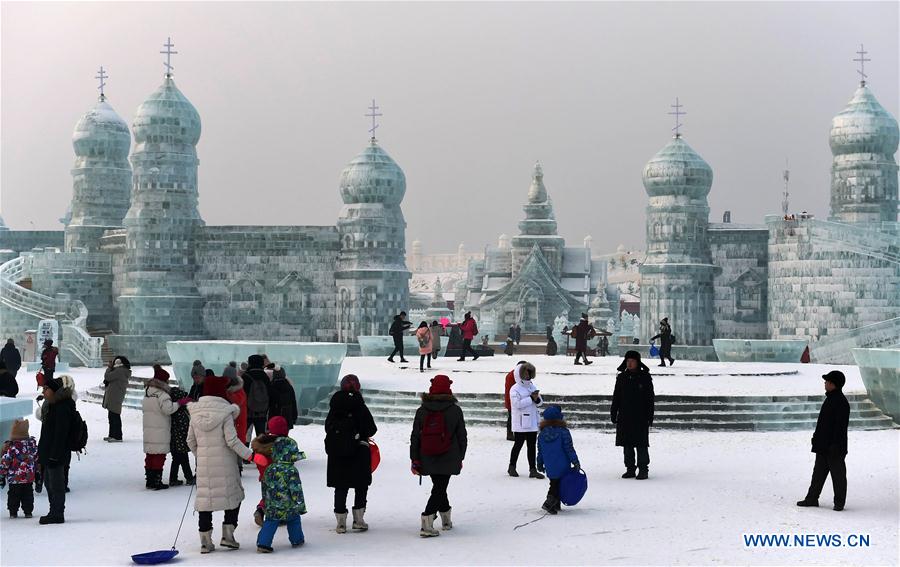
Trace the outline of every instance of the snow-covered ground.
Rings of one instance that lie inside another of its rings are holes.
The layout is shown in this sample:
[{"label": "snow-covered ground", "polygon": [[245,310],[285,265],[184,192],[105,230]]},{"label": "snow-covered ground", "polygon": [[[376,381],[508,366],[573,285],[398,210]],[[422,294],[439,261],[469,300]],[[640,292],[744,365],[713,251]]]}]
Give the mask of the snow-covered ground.
[{"label": "snow-covered ground", "polygon": [[[809,564],[886,565],[898,562],[898,430],[851,431],[847,461],[849,486],[846,511],[831,511],[831,487],[827,484],[818,509],[800,509],[793,504],[805,494],[815,456],[808,451],[810,432],[759,433],[653,432],[649,481],[621,480],[622,460],[612,434],[572,429],[577,452],[590,480],[590,490],[579,505],[520,528],[514,527],[539,518],[548,482],[506,476],[509,445],[499,428],[472,427],[463,474],[450,481],[450,498],[454,508],[454,530],[424,541],[418,537],[418,517],[428,496],[429,482],[419,483],[408,471],[408,424],[384,424],[376,437],[384,457],[370,491],[367,519],[371,527],[368,533],[339,535],[333,532],[332,493],[325,486],[325,459],[321,426],[297,427],[292,434],[309,456],[300,466],[309,513],[302,518],[307,545],[291,550],[283,529],[276,536],[276,554],[263,556],[255,553],[256,528],[250,514],[260,492],[255,474],[246,469],[243,479],[247,496],[236,536],[245,548],[200,556],[195,515],[189,512],[177,543],[180,564],[201,565],[293,564],[330,565],[461,565]],[[100,441],[106,430],[106,413],[98,404],[78,403],[90,429],[89,453],[73,463],[65,525],[39,526],[36,517],[47,512],[46,493],[37,496],[34,520],[0,518],[0,565],[128,565],[131,554],[170,547],[190,491],[186,486],[154,493],[144,489],[140,412],[127,409],[123,415],[125,443],[110,445]],[[747,548],[741,534],[840,534],[845,543],[849,534],[868,535],[869,547]],[[97,384],[96,371],[75,371],[80,390]],[[491,374],[453,374],[456,385],[473,380],[494,380]],[[549,364],[539,364],[539,380],[566,382],[568,376],[549,377]],[[467,369],[509,366],[505,359],[478,362]],[[403,371],[397,380],[423,381],[418,372]],[[364,369],[378,366],[349,358],[347,371],[358,361]],[[362,382],[388,379],[375,371]],[[215,537],[220,535],[221,514],[215,514]],[[685,371],[700,363],[684,363]],[[523,454],[518,470],[526,468]],[[33,434],[40,426],[32,421]]]}]

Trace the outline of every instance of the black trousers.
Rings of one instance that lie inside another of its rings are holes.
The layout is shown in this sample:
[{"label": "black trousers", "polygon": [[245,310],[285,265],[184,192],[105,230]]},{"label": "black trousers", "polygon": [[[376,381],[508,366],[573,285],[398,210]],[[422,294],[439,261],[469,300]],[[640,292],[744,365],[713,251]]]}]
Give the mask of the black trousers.
[{"label": "black trousers", "polygon": [[548,499],[552,497],[559,501],[560,497],[560,488],[561,478],[555,479],[550,479],[549,489],[547,495]]},{"label": "black trousers", "polygon": [[267,420],[265,416],[261,417],[248,417],[248,422],[249,424],[246,438],[249,442],[254,438],[250,436],[251,429],[254,430],[256,436],[266,433],[267,424]]},{"label": "black trousers", "polygon": [[122,440],[123,437],[121,415],[108,410],[109,433],[108,437],[118,440]]},{"label": "black trousers", "polygon": [[428,354],[420,355],[420,370],[424,370],[424,364],[426,360],[426,356],[427,358],[427,364],[428,368],[431,368],[431,363],[432,355],[433,354],[429,353]]},{"label": "black trousers", "polygon": [[431,493],[422,515],[431,515],[440,512],[445,512],[449,511],[451,507],[448,498],[447,491],[451,475],[429,475],[433,484]]},{"label": "black trousers", "polygon": [[527,458],[529,466],[529,470],[536,470],[535,457],[536,459],[536,446],[537,432],[514,432],[514,444],[511,452],[510,461],[510,466],[515,466],[517,462],[523,444],[527,445]]},{"label": "black trousers", "polygon": [[[212,530],[212,516],[213,512],[209,511],[202,511],[198,513],[199,519],[198,523],[200,532],[204,532]],[[223,524],[227,524],[237,526],[240,508],[240,504],[236,508],[224,511],[224,519]]]},{"label": "black trousers", "polygon": [[473,357],[477,357],[478,355],[471,347],[472,339],[463,339],[462,344],[462,351],[460,354],[460,360],[464,360],[467,353],[472,355]]},{"label": "black trousers", "polygon": [[507,410],[506,430],[507,434],[507,441],[514,441],[515,439],[514,435],[511,429],[511,410]]},{"label": "black trousers", "polygon": [[20,505],[24,513],[29,514],[33,513],[34,503],[34,498],[33,483],[29,483],[13,484],[8,484],[8,495],[7,504],[8,510],[12,513],[18,512]]},{"label": "black trousers", "polygon": [[827,476],[831,474],[834,496],[834,504],[842,506],[846,503],[847,480],[846,473],[845,454],[839,449],[833,448],[826,452],[817,452],[811,481],[806,500],[817,501],[824,486]]},{"label": "black trousers", "polygon": [[575,363],[578,363],[579,359],[583,358],[586,363],[588,361],[587,356],[585,351],[580,350],[576,352],[575,359]]},{"label": "black trousers", "polygon": [[[334,513],[347,513],[346,502],[350,487],[336,487],[334,495]],[[358,509],[365,508],[367,504],[367,496],[368,486],[354,487],[354,500],[353,509]]]},{"label": "black trousers", "polygon": [[47,492],[49,503],[49,516],[54,517],[64,517],[66,494],[66,480],[65,467],[61,465],[55,466],[44,466],[44,481]]},{"label": "black trousers", "polygon": [[646,469],[650,462],[648,447],[644,446],[645,447],[623,446],[624,459],[624,463],[627,469],[631,470],[635,469],[635,451],[637,454],[637,468]]},{"label": "black trousers", "polygon": [[185,452],[172,452],[172,459],[170,467],[170,476],[169,474],[170,481],[178,478],[178,470],[180,466],[184,476],[187,481],[193,478],[193,473],[190,466],[189,453]]},{"label": "black trousers", "polygon": [[394,355],[399,353],[401,360],[405,360],[404,353],[403,336],[394,336],[394,349],[389,357],[389,358],[393,359]]}]

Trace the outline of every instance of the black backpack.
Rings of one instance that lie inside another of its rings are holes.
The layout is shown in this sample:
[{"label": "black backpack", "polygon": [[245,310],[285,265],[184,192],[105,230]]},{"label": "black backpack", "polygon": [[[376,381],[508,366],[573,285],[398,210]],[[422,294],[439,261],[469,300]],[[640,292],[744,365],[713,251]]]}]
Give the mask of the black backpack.
[{"label": "black backpack", "polygon": [[78,411],[74,409],[71,426],[69,432],[68,446],[71,451],[78,453],[86,453],[86,447],[88,439],[88,430],[86,422],[82,418]]},{"label": "black backpack", "polygon": [[359,446],[359,440],[355,422],[351,413],[344,414],[344,416],[330,420],[326,424],[326,434],[325,443],[326,455],[338,457],[348,457],[354,455],[357,447]]},{"label": "black backpack", "polygon": [[248,408],[252,414],[267,414],[270,405],[268,386],[264,381],[266,378],[253,376],[248,395]]}]

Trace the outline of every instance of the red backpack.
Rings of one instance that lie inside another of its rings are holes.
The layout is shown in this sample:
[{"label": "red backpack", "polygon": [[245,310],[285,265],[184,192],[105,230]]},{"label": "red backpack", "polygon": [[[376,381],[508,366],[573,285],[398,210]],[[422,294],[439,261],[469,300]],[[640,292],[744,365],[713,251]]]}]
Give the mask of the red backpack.
[{"label": "red backpack", "polygon": [[443,411],[435,411],[426,413],[420,432],[420,451],[422,455],[429,456],[434,456],[446,453],[450,450],[451,444],[451,436],[446,425]]}]

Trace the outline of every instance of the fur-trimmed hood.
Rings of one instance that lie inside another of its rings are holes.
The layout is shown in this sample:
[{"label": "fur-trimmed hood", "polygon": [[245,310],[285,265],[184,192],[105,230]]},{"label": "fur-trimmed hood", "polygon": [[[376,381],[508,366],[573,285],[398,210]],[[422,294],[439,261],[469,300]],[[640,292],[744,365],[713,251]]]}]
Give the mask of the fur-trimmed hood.
[{"label": "fur-trimmed hood", "polygon": [[267,434],[261,434],[252,440],[250,445],[252,450],[256,453],[262,454],[271,459],[272,457],[272,451],[278,436]]},{"label": "fur-trimmed hood", "polygon": [[232,404],[225,399],[217,396],[202,396],[200,400],[194,403],[188,404],[188,410],[191,415],[191,424],[203,431],[209,431],[218,427],[227,419],[236,419],[240,413],[240,408],[236,404]]},{"label": "fur-trimmed hood", "polygon": [[170,394],[171,389],[168,383],[162,381],[155,378],[150,378],[146,383],[145,387],[145,391],[148,396],[149,394],[149,390],[152,388],[160,390],[168,394]]},{"label": "fur-trimmed hood", "polygon": [[539,427],[542,431],[545,427],[556,427],[568,429],[567,421],[563,420],[555,420],[542,420],[539,425]]}]

